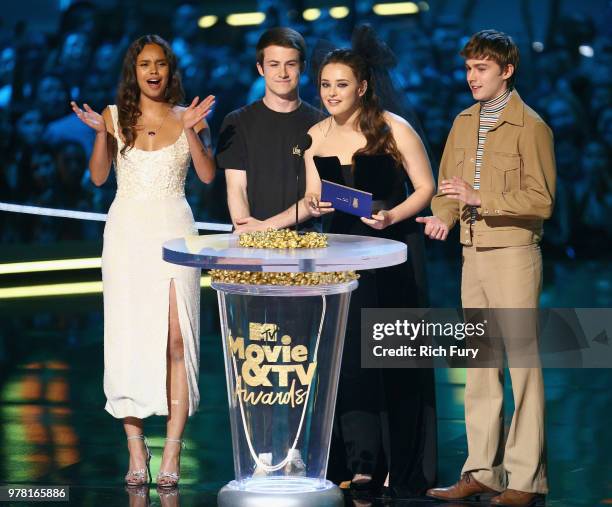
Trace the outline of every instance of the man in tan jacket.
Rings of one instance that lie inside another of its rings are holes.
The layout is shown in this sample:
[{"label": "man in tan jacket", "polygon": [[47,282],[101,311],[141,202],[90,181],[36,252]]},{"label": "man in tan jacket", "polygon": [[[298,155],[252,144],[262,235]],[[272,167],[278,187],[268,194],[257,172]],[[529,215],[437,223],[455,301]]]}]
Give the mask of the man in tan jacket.
[{"label": "man in tan jacket", "polygon": [[[432,201],[433,216],[416,219],[425,225],[425,234],[434,239],[445,240],[450,229],[460,221],[460,241],[463,245],[462,304],[464,308],[537,308],[541,289],[542,263],[538,244],[542,235],[543,220],[549,218],[553,210],[556,177],[552,133],[542,119],[523,102],[512,85],[519,60],[518,49],[510,37],[494,29],[475,33],[460,53],[466,60],[467,80],[476,103],[458,115],[449,134],[440,166],[439,191]],[[468,368],[465,390],[465,414],[468,454],[460,480],[453,486],[428,490],[428,496],[445,500],[457,500],[492,496],[491,505],[524,506],[536,505],[548,491],[546,465],[544,427],[544,390],[541,367],[515,368],[510,367],[515,409],[505,447],[503,443],[503,368]],[[537,342],[536,319],[528,334]]]}]

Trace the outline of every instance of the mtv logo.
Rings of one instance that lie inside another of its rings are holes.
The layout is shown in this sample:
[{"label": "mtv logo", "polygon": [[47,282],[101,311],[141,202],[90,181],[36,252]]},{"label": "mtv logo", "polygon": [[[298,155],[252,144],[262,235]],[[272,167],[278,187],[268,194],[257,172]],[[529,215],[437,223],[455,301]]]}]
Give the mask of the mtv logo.
[{"label": "mtv logo", "polygon": [[259,323],[249,322],[249,339],[252,341],[260,341],[275,342],[277,341],[278,325],[271,323]]}]

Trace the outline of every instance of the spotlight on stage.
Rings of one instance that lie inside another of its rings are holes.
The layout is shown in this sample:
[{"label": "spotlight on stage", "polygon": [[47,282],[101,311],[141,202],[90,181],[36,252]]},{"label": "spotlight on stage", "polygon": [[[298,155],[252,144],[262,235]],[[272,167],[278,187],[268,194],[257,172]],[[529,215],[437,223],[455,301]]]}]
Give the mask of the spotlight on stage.
[{"label": "spotlight on stage", "polygon": [[250,12],[246,13],[237,13],[228,15],[226,19],[227,24],[231,26],[241,26],[258,25],[264,22],[266,18],[265,13],[261,12]]},{"label": "spotlight on stage", "polygon": [[304,20],[309,21],[314,21],[318,19],[321,15],[321,10],[317,8],[308,8],[303,11],[303,16]]},{"label": "spotlight on stage", "polygon": [[214,15],[205,15],[207,16],[202,16],[198,21],[198,26],[203,29],[209,28],[213,26],[217,23],[218,19],[218,17]]},{"label": "spotlight on stage", "polygon": [[348,16],[350,12],[349,8],[345,6],[338,6],[330,8],[329,12],[331,17],[335,19],[342,19]]},{"label": "spotlight on stage", "polygon": [[373,5],[373,12],[380,16],[402,15],[409,14],[415,14],[420,11],[419,6],[414,2],[396,2],[394,3],[381,3]]},{"label": "spotlight on stage", "polygon": [[594,55],[594,50],[592,46],[586,45],[580,45],[579,48],[579,53],[583,56],[587,57],[588,58],[592,58]]}]

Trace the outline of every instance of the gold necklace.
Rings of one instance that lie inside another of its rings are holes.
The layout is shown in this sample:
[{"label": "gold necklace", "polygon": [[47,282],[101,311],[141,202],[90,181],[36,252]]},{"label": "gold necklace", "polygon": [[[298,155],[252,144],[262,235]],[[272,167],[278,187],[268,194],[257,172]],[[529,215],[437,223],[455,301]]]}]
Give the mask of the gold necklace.
[{"label": "gold necklace", "polygon": [[[155,136],[162,126],[166,119],[172,107],[169,107],[166,113],[162,119],[158,127],[152,130],[148,130],[147,133],[150,137]],[[146,127],[143,123],[142,127],[146,130]]]}]

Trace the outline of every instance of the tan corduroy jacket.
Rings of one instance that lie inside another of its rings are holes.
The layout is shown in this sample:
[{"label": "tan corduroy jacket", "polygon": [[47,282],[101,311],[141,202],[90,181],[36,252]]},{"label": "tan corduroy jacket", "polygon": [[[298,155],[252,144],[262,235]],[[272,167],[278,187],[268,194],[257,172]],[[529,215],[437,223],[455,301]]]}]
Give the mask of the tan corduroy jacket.
[{"label": "tan corduroy jacket", "polygon": [[[461,244],[487,247],[520,246],[538,242],[542,235],[543,220],[550,217],[553,209],[556,180],[556,173],[552,132],[535,111],[528,107],[514,90],[498,121],[487,133],[480,173],[480,190],[481,206],[477,208],[477,218],[474,224],[470,224],[470,208],[460,201],[438,194],[433,198],[431,206],[434,214],[452,228],[459,218],[461,228],[460,238]],[[449,134],[440,165],[439,182],[457,175],[473,185],[474,181],[480,110],[480,102],[458,114]]]}]

